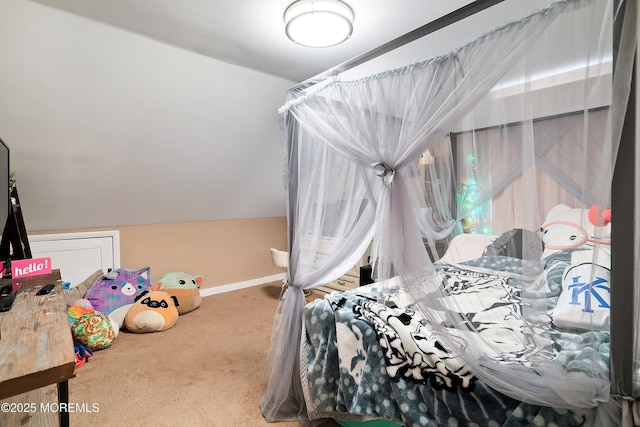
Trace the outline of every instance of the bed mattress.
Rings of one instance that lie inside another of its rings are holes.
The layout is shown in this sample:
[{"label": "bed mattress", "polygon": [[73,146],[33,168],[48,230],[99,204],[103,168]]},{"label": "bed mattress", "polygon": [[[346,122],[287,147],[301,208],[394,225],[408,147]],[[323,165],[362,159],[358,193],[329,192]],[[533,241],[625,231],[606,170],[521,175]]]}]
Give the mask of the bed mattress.
[{"label": "bed mattress", "polygon": [[[439,344],[437,336],[427,327],[411,339],[420,351],[407,344],[403,325],[425,324],[419,313],[404,305],[406,300],[401,291],[380,301],[380,284],[373,284],[342,293],[335,292],[308,304],[304,310],[301,355],[301,373],[308,413],[311,419],[332,418],[345,421],[383,419],[407,426],[512,426],[533,425],[584,426],[592,410],[572,411],[524,403],[498,392],[477,379],[460,358]],[[550,326],[546,333],[534,339],[550,339],[548,347],[559,364],[577,371],[589,369],[593,354],[583,353],[590,348],[599,348],[598,359],[602,366],[608,366],[609,348],[608,332],[584,334],[557,330]],[[455,279],[456,287],[466,280],[469,289],[476,287],[478,282],[486,282],[487,278],[477,273],[477,267],[487,267],[518,272],[523,268],[521,260],[507,257],[484,257],[460,265],[438,264],[438,271]],[[551,309],[561,290],[560,277],[572,255],[568,251],[555,254],[547,263],[550,288],[543,297]],[[517,297],[519,282],[511,279],[495,285]],[[585,349],[580,343],[586,340],[597,340]],[[514,358],[522,358],[528,349],[521,349]]]}]

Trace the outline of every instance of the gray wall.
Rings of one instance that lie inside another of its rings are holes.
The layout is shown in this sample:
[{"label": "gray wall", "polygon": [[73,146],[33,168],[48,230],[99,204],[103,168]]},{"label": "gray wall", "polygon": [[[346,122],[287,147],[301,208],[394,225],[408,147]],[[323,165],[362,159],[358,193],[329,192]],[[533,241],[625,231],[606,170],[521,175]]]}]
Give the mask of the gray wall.
[{"label": "gray wall", "polygon": [[284,103],[286,90],[293,82],[225,63],[36,3],[20,0],[0,0],[0,136],[11,148],[11,167],[16,173],[27,229],[46,230],[193,221],[285,216],[277,108]]}]

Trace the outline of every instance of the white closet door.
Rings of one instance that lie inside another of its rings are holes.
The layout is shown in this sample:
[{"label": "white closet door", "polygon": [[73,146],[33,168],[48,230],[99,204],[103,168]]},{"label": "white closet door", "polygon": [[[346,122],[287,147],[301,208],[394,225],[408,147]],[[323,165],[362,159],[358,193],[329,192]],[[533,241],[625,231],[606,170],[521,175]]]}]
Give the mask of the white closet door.
[{"label": "white closet door", "polygon": [[30,246],[33,258],[50,257],[53,270],[59,268],[63,282],[69,282],[72,288],[100,269],[105,272],[113,269],[120,268],[119,237],[119,231],[104,231],[102,232],[91,232],[38,235],[28,236]]}]

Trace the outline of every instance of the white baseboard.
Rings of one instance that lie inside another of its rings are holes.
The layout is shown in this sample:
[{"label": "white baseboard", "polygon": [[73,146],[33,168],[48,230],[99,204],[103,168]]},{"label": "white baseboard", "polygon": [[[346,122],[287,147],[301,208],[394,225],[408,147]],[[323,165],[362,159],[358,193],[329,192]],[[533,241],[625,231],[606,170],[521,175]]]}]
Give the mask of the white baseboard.
[{"label": "white baseboard", "polygon": [[215,286],[210,288],[202,289],[200,291],[201,296],[204,297],[213,295],[237,290],[249,287],[256,286],[272,282],[285,280],[286,276],[286,273],[283,273],[275,275],[250,280],[248,281],[240,282],[219,286]]}]

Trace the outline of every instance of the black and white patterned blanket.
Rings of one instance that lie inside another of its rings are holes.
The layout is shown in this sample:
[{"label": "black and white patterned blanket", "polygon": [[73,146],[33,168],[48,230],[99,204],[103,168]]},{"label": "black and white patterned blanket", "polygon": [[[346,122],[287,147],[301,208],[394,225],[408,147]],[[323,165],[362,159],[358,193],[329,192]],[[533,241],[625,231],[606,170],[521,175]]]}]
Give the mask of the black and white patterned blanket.
[{"label": "black and white patterned blanket", "polygon": [[[529,425],[532,419],[559,426],[576,426],[585,423],[585,415],[526,404],[501,394],[475,379],[470,369],[444,342],[437,331],[405,301],[400,292],[383,303],[378,301],[375,285],[342,293],[334,293],[305,307],[302,358],[302,377],[310,418],[386,418],[407,426],[474,425]],[[467,310],[471,324],[463,329],[450,324],[449,333],[467,345],[486,346],[480,350],[489,358],[505,363],[525,364],[532,355],[557,361],[569,369],[588,371],[593,362],[593,354],[583,354],[585,340],[598,340],[591,348],[600,348],[599,357],[603,365],[608,366],[608,334],[584,335],[552,330],[547,319],[525,318],[519,303],[522,285],[516,280],[479,272],[483,268],[522,272],[521,260],[502,257],[484,257],[468,264],[470,270],[448,265],[439,266],[439,274],[443,275],[448,297],[439,300],[440,305]],[[557,255],[547,272],[551,287],[540,298],[551,308],[561,289],[554,284],[556,275],[561,275],[567,261],[562,255]],[[477,310],[478,297],[483,299],[483,310]]]},{"label": "black and white patterned blanket", "polygon": [[[463,361],[444,346],[436,333],[420,322],[420,316],[411,308],[407,307],[389,306],[377,302],[365,300],[354,306],[355,313],[373,327],[375,331],[383,351],[388,375],[393,380],[404,378],[424,384],[429,382],[436,387],[442,387],[452,390],[458,387],[469,389],[472,384],[473,375],[465,366]],[[337,334],[338,342],[345,337],[342,330],[338,329]]]}]

